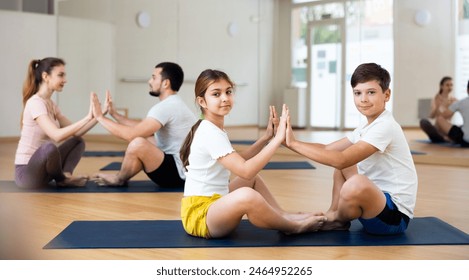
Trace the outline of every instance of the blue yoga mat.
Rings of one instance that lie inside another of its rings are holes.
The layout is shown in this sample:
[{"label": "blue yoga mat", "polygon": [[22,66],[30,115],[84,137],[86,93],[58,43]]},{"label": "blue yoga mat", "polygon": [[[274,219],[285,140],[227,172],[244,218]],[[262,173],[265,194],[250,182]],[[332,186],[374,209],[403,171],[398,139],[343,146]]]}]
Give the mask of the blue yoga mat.
[{"label": "blue yoga mat", "polygon": [[419,139],[414,141],[421,143],[437,145],[442,146],[448,147],[461,148],[469,148],[469,147],[464,147],[459,144],[448,142],[435,143],[428,139]]},{"label": "blue yoga mat", "polygon": [[85,151],[82,156],[85,157],[122,157],[125,155],[125,151]]},{"label": "blue yoga mat", "polygon": [[414,155],[426,155],[426,153],[424,152],[417,151],[411,150],[411,154]]},{"label": "blue yoga mat", "polygon": [[14,181],[0,181],[0,193],[10,192],[49,193],[123,193],[127,192],[130,193],[153,192],[183,192],[184,188],[183,186],[176,186],[173,188],[164,188],[160,187],[150,180],[132,181],[131,179],[126,186],[118,187],[100,186],[92,181],[88,181],[85,187],[57,187],[54,183],[36,188],[25,189],[17,187]]},{"label": "blue yoga mat", "polygon": [[[264,170],[281,169],[316,169],[313,165],[306,161],[280,161],[276,162],[269,162],[264,168]],[[103,171],[120,170],[122,162],[111,162],[99,170]]]},{"label": "blue yoga mat", "polygon": [[255,140],[230,140],[231,144],[236,145],[234,144],[239,145],[251,145],[255,143],[257,141]]},{"label": "blue yoga mat", "polygon": [[217,239],[208,239],[193,237],[186,234],[180,220],[148,220],[126,221],[77,221],[73,222],[43,248],[46,249],[78,249],[101,248],[195,248],[218,247],[261,247],[294,246],[390,246],[413,245],[469,245],[469,235],[435,217],[423,217],[412,220],[407,231],[403,234],[391,236],[380,236],[368,234],[363,231],[361,224],[357,221],[353,221],[349,231],[326,231],[296,235],[285,235],[275,230],[268,230],[255,227],[248,220],[243,220],[235,232],[228,237]]}]

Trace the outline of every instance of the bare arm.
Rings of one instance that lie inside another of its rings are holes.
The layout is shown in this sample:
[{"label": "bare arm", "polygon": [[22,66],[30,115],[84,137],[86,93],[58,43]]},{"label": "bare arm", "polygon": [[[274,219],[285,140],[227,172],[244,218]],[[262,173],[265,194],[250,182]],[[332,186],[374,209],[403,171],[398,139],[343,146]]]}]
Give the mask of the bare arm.
[{"label": "bare arm", "polygon": [[266,131],[264,135],[260,138],[252,145],[248,148],[244,150],[239,153],[244,159],[249,159],[256,155],[257,154],[264,148],[268,141],[274,137],[274,130],[278,126],[279,122],[279,120],[274,106],[269,107],[270,111],[269,122],[268,122]]},{"label": "bare arm", "polygon": [[233,153],[224,157],[220,158],[219,161],[223,166],[238,176],[245,179],[252,179],[269,161],[275,153],[276,149],[281,145],[285,138],[286,124],[286,117],[288,114],[288,110],[284,104],[282,112],[282,116],[280,119],[279,127],[275,136],[260,152],[255,155],[247,160],[237,153]]},{"label": "bare arm", "polygon": [[[106,99],[104,107],[108,110],[108,112],[117,122],[118,123],[127,126],[135,126],[141,121],[130,119],[118,113],[114,106],[111,95],[109,91],[106,91]],[[105,112],[104,115],[106,115]]]},{"label": "bare arm", "polygon": [[440,105],[438,101],[437,96],[435,96],[432,100],[431,104],[431,108],[429,117],[431,118],[435,118],[436,117],[438,113],[438,109]]},{"label": "bare arm", "polygon": [[377,148],[363,141],[360,141],[355,144],[351,143],[346,137],[327,145],[316,143],[308,143],[296,140],[294,137],[290,122],[288,121],[286,140],[287,146],[292,150],[306,157],[319,163],[333,167],[337,169],[343,169],[352,166],[365,159],[377,151]]},{"label": "bare arm", "polygon": [[147,118],[139,122],[137,122],[132,126],[125,125],[114,121],[108,118],[103,115],[99,101],[95,93],[93,99],[93,114],[101,125],[112,134],[117,137],[125,140],[129,142],[137,137],[150,137],[162,127],[161,123],[156,120],[152,118]]},{"label": "bare arm", "polygon": [[[61,142],[72,136],[81,136],[94,126],[97,122],[93,117],[90,102],[90,109],[87,115],[82,119],[74,123],[71,122],[67,117],[62,114],[59,114],[56,116],[59,123],[59,127],[57,127],[55,122],[47,115],[42,115],[36,118],[36,121],[41,128],[48,136],[56,142]],[[91,103],[92,94],[90,94],[90,101]]]},{"label": "bare arm", "polygon": [[[60,122],[61,127],[57,127],[55,123],[52,121],[48,115],[42,115],[38,117],[37,116],[36,121],[43,131],[47,134],[49,138],[53,139],[56,142],[61,142],[72,136],[76,135],[83,127],[92,121],[92,117],[88,115],[82,119],[74,123],[71,123],[62,115]],[[62,127],[62,125],[66,123],[70,123],[71,124]]]},{"label": "bare arm", "polygon": [[451,111],[448,107],[448,109],[440,113],[440,116],[444,118],[445,119],[451,119],[453,117],[454,113],[455,112]]}]

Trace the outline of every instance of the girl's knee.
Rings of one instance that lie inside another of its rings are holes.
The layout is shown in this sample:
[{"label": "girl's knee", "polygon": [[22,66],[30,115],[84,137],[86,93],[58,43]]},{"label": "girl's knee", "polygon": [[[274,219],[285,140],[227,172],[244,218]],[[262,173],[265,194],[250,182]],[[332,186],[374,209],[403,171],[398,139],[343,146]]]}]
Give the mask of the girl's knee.
[{"label": "girl's knee", "polygon": [[237,195],[233,198],[237,200],[236,203],[249,205],[256,205],[260,202],[259,201],[263,200],[262,195],[253,189],[249,187],[241,187],[235,191],[236,194]]}]

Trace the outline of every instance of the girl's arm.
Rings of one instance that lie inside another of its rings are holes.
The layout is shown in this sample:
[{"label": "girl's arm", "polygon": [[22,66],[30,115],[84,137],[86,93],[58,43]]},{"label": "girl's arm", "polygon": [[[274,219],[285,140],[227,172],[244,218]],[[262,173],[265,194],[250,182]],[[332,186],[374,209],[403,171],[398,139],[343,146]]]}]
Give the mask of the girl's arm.
[{"label": "girl's arm", "polygon": [[265,146],[268,142],[270,140],[274,137],[274,131],[278,125],[279,122],[277,114],[274,106],[270,106],[269,109],[270,111],[269,116],[269,120],[268,122],[266,131],[264,135],[255,142],[255,143],[239,153],[243,158],[247,160],[251,158],[260,152]]},{"label": "girl's arm", "polygon": [[283,105],[282,113],[276,135],[269,143],[254,156],[248,159],[243,158],[239,153],[233,153],[219,159],[219,162],[226,168],[236,175],[242,178],[247,180],[251,179],[260,172],[269,161],[275,153],[276,149],[281,145],[285,138],[286,126],[286,119],[289,113],[286,105]]},{"label": "girl's arm", "polygon": [[310,159],[319,163],[333,167],[337,169],[342,169],[354,165],[370,156],[378,150],[377,148],[363,141],[360,141],[355,144],[351,143],[346,137],[327,145],[316,143],[309,143],[296,140],[289,120],[288,119],[286,138],[286,145],[292,150]]}]

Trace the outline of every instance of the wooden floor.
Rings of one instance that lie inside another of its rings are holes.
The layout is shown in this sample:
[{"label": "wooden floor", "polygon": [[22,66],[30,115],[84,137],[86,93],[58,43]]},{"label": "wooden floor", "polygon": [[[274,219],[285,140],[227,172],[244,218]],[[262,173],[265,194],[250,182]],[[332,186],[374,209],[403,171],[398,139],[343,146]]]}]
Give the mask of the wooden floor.
[{"label": "wooden floor", "polygon": [[[423,260],[458,259],[469,259],[469,246],[414,246],[350,247],[282,247],[260,248],[211,248],[189,249],[119,249],[45,250],[41,248],[58,234],[74,220],[116,220],[179,219],[180,193],[4,193],[0,192],[0,259],[28,259],[67,260],[80,259],[93,260],[164,259],[168,260],[209,259],[225,260],[230,259],[285,259],[318,260],[359,259],[363,260],[376,259],[383,260],[394,259],[398,260],[415,259]],[[407,130],[406,133],[412,150],[427,154],[415,157],[419,180],[419,186],[415,217],[435,216],[469,234],[469,149],[454,148],[422,143],[416,140],[425,139],[424,134],[417,130]],[[265,170],[260,172],[268,184],[272,192],[282,206],[288,210],[314,211],[327,209],[329,205],[332,181],[332,169],[314,162],[310,162],[318,169],[312,170]],[[0,180],[14,180],[14,166],[13,162],[16,145],[16,139],[0,139]],[[120,158],[100,157],[85,157],[79,164],[76,173],[83,174],[92,174],[106,164]],[[88,137],[87,150],[125,150],[125,143],[113,140],[107,142],[108,136]],[[299,131],[295,134],[301,139],[326,143],[345,135],[341,132],[321,132]],[[257,129],[237,128],[228,130],[232,139],[254,139],[257,135]],[[305,160],[305,159],[281,147],[273,160]],[[145,174],[139,174],[133,179],[146,179]]]}]

